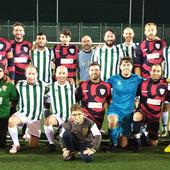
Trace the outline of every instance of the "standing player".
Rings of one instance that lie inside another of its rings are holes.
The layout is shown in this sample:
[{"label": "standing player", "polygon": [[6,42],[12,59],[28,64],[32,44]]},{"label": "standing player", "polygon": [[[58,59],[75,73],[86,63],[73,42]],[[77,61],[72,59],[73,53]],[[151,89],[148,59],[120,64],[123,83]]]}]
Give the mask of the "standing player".
[{"label": "standing player", "polygon": [[[44,81],[46,83],[50,85],[52,82],[52,76],[51,67],[51,63],[54,58],[54,54],[52,50],[46,47],[47,39],[47,37],[45,33],[40,32],[40,33],[37,34],[36,41],[37,45],[35,50],[31,50],[31,57],[33,65],[37,68],[38,72],[38,80]],[[50,102],[48,97],[45,97],[44,106],[44,112],[45,118],[50,115]]]},{"label": "standing player", "polygon": [[106,80],[111,77],[111,76],[119,73],[119,63],[121,58],[123,58],[123,54],[122,50],[118,47],[114,45],[114,43],[116,39],[115,33],[114,31],[109,29],[105,31],[104,36],[105,45],[101,48],[96,48],[96,50],[95,50],[92,58],[92,62],[98,62],[101,67],[101,80],[105,81]]},{"label": "standing player", "polygon": [[30,136],[29,142],[31,147],[34,148],[37,146],[41,132],[41,120],[42,116],[43,102],[45,91],[45,85],[42,81],[38,80],[37,79],[38,75],[37,68],[32,65],[30,65],[26,67],[25,76],[26,76],[26,80],[20,81],[16,86],[19,96],[19,111],[15,113],[9,118],[8,129],[8,130],[13,142],[13,145],[9,152],[13,154],[14,154],[19,151],[20,147],[20,146],[18,138],[18,133],[17,126],[25,124],[27,124],[27,132]]},{"label": "standing player", "polygon": [[133,39],[135,35],[135,34],[132,28],[128,27],[126,28],[125,28],[123,32],[123,36],[125,40],[125,42],[121,44],[117,45],[120,49],[121,48],[124,53],[124,57],[126,56],[130,56],[132,58],[133,62],[134,65],[135,48],[139,45],[139,43],[135,43],[134,44]]},{"label": "standing player", "polygon": [[[131,130],[132,120],[134,109],[135,99],[138,86],[143,80],[142,77],[139,76],[132,73],[131,72],[133,67],[133,63],[131,58],[129,57],[125,57],[121,59],[120,63],[120,67],[121,73],[116,75],[109,78],[108,81],[111,85],[113,89],[112,100],[113,101],[110,105],[107,116],[108,124],[108,131],[112,144],[109,148],[109,151],[112,151],[113,147],[117,145],[117,140],[119,140],[119,146],[123,148],[127,146],[128,140]],[[119,126],[118,128],[116,127],[119,122]]]},{"label": "standing player", "polygon": [[74,79],[75,82],[76,78],[76,62],[78,51],[78,47],[75,45],[69,45],[71,38],[71,34],[70,30],[66,29],[62,29],[59,33],[60,38],[59,38],[62,44],[63,45],[55,45],[52,49],[54,53],[55,57],[55,64],[56,68],[61,65],[64,65],[68,70],[68,78],[70,78]]},{"label": "standing player", "polygon": [[[16,22],[13,26],[13,34],[15,38],[15,40],[11,40],[9,41],[11,45],[12,50],[14,58],[15,70],[15,84],[20,80],[24,80],[26,79],[25,74],[25,69],[28,65],[30,61],[29,54],[29,52],[31,48],[31,43],[27,41],[24,40],[23,37],[25,34],[25,27],[22,23]],[[10,115],[11,115],[16,112],[16,107],[17,103],[15,101],[11,101]]]},{"label": "standing player", "polygon": [[51,115],[45,119],[44,130],[46,135],[49,142],[49,146],[48,151],[51,152],[55,151],[54,138],[53,125],[54,127],[58,127],[60,126],[65,122],[67,122],[70,117],[70,109],[73,104],[75,104],[75,86],[74,84],[70,85],[68,81],[66,81],[68,75],[68,71],[66,67],[61,65],[62,66],[57,67],[56,73],[57,81],[53,83],[50,87],[50,94],[52,109],[52,115]]},{"label": "standing player", "polygon": [[93,120],[97,125],[99,129],[101,129],[104,117],[105,111],[105,104],[106,100],[109,104],[110,103],[111,95],[110,97],[111,89],[110,84],[100,80],[100,72],[101,74],[100,66],[99,64],[94,62],[93,64],[92,62],[89,68],[89,76],[90,80],[83,82],[77,90],[76,98],[78,102],[79,101],[81,100],[83,109],[83,112],[85,116],[86,117]]},{"label": "standing player", "polygon": [[[0,37],[0,63],[1,63],[5,66],[6,66],[7,62],[8,59],[8,66],[7,64],[9,75],[10,78],[14,85],[15,75],[15,71],[14,60],[13,55],[11,49],[10,43],[5,39]],[[5,75],[6,74],[7,74],[6,68],[4,70]]]},{"label": "standing player", "polygon": [[78,74],[79,80],[85,81],[89,80],[89,65],[90,65],[93,52],[93,48],[92,50],[91,45],[92,42],[91,37],[90,37],[86,35],[82,38],[82,42],[83,50],[81,50],[78,54],[77,58],[77,62]]},{"label": "standing player", "polygon": [[159,119],[161,114],[161,105],[163,101],[164,101],[167,94],[167,82],[159,77],[161,77],[162,70],[160,64],[153,64],[153,66],[151,66],[151,69],[150,74],[151,78],[141,84],[139,92],[140,92],[140,102],[139,106],[133,116],[133,124],[134,136],[136,140],[135,151],[138,151],[141,142],[140,139],[140,131],[141,125],[146,123],[147,124],[148,138],[149,142],[152,146],[156,146],[158,142],[158,141]]},{"label": "standing player", "polygon": [[[152,64],[157,63],[161,64],[163,61],[163,49],[164,49],[166,45],[164,41],[162,40],[158,40],[156,37],[157,32],[157,28],[155,24],[153,23],[147,23],[145,26],[145,30],[146,40],[145,40],[142,42],[140,44],[135,50],[136,54],[135,61],[135,74],[139,75],[147,79],[151,78],[150,77],[150,69],[152,65]],[[168,117],[169,104],[165,102],[163,107],[162,118],[164,119],[163,122],[166,122],[167,125],[167,121]],[[164,131],[162,135],[166,135],[166,131]]]}]

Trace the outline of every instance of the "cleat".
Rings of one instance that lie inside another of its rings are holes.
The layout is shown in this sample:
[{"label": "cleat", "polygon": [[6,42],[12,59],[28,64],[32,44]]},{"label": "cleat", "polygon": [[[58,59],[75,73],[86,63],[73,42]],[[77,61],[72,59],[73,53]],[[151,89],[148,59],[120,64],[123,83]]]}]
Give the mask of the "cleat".
[{"label": "cleat", "polygon": [[164,152],[170,152],[170,143],[164,150]]},{"label": "cleat", "polygon": [[69,155],[64,157],[63,158],[64,161],[75,160],[76,159],[75,154],[74,152],[69,152]]},{"label": "cleat", "polygon": [[168,132],[164,130],[163,130],[161,134],[160,135],[161,138],[163,138],[168,136]]},{"label": "cleat", "polygon": [[113,144],[110,144],[108,148],[107,147],[107,152],[114,152],[115,151],[115,147],[117,147]]},{"label": "cleat", "polygon": [[9,152],[12,154],[13,154],[17,153],[20,149],[20,145],[13,145]]},{"label": "cleat", "polygon": [[56,146],[54,144],[50,144],[48,148],[48,152],[55,152],[56,150]]}]

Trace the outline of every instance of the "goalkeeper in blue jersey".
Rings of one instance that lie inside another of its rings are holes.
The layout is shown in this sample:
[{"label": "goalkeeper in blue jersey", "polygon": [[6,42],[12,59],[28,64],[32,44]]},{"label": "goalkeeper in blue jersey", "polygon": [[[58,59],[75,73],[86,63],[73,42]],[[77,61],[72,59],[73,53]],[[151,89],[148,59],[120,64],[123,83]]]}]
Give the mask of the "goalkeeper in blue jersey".
[{"label": "goalkeeper in blue jersey", "polygon": [[[131,72],[133,67],[132,63],[132,59],[129,57],[125,57],[121,59],[120,63],[120,67],[121,73],[111,77],[107,80],[111,85],[113,89],[112,98],[112,102],[109,107],[107,115],[108,125],[108,131],[110,139],[112,144],[109,148],[109,151],[112,151],[113,147],[116,146],[118,141],[119,146],[123,148],[127,146],[128,140],[131,130],[132,120],[134,109],[135,99],[138,86],[143,80],[143,78],[139,76],[132,73]],[[119,124],[118,128],[117,124]]]}]

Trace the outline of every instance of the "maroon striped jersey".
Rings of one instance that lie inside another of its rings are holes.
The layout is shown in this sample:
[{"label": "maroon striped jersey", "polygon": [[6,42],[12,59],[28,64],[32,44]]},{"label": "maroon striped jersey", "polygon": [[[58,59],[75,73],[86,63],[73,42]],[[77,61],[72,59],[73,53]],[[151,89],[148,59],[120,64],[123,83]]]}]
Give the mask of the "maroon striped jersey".
[{"label": "maroon striped jersey", "polygon": [[102,81],[101,81],[98,83],[93,83],[93,82],[89,80],[84,82],[83,82],[77,90],[76,96],[76,100],[79,101],[81,100],[82,105],[83,109],[83,113],[84,113],[86,117],[92,119],[97,125],[100,130],[101,127],[103,122],[105,111],[105,102],[111,98],[111,87],[109,83]]},{"label": "maroon striped jersey", "polygon": [[67,67],[68,71],[68,77],[70,78],[74,78],[75,81],[76,75],[76,62],[78,51],[78,47],[75,45],[64,46],[60,45],[56,45],[51,49],[54,51],[55,59],[55,64],[56,68],[61,65],[65,65],[63,66]]},{"label": "maroon striped jersey", "polygon": [[164,49],[166,45],[164,41],[162,40],[156,40],[152,41],[144,40],[144,41],[140,43],[140,45],[136,47],[135,52],[135,58],[134,63],[135,67],[139,67],[141,70],[141,76],[144,78],[149,79],[150,77],[150,69],[152,65],[153,64],[157,63],[161,64],[163,60],[163,49]]}]

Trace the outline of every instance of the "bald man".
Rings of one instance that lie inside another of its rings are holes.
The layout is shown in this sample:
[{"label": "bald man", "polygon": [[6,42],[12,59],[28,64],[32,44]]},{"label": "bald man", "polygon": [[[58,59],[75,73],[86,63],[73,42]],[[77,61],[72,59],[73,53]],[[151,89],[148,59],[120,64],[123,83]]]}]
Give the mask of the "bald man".
[{"label": "bald man", "polygon": [[82,37],[82,44],[83,50],[82,50],[78,53],[77,60],[78,76],[80,81],[81,80],[85,81],[89,80],[89,75],[88,70],[89,72],[89,66],[91,62],[91,58],[93,53],[93,49],[91,47],[92,41],[90,36],[86,35]]},{"label": "bald man", "polygon": [[57,127],[61,126],[64,122],[67,122],[70,117],[70,109],[73,104],[75,104],[75,85],[73,84],[69,84],[69,82],[67,80],[68,75],[68,71],[66,67],[62,65],[58,67],[57,66],[56,73],[57,81],[55,82],[51,85],[49,94],[51,99],[52,114],[50,116],[45,119],[44,128],[45,133],[49,143],[48,151],[50,152],[54,152],[56,149],[54,141],[54,137],[53,126]]},{"label": "bald man", "polygon": [[126,27],[123,32],[123,36],[122,34],[123,38],[124,36],[125,42],[116,46],[120,47],[123,51],[124,52],[124,56],[128,56],[132,58],[134,64],[134,59],[135,49],[139,44],[140,43],[135,43],[134,44],[133,39],[135,35],[135,34],[133,29],[129,27]]}]

